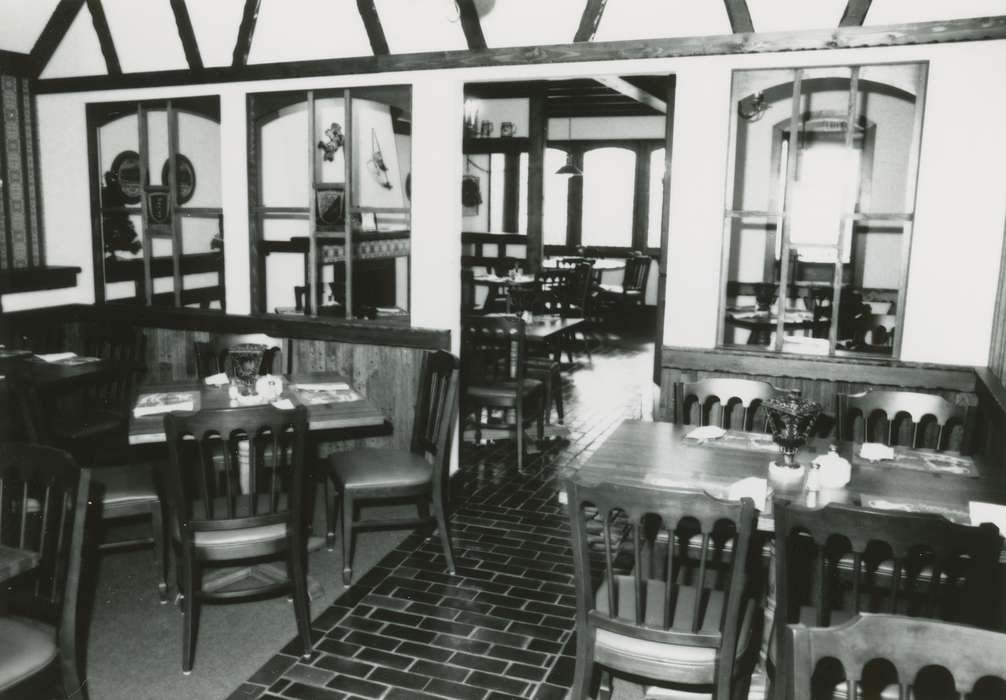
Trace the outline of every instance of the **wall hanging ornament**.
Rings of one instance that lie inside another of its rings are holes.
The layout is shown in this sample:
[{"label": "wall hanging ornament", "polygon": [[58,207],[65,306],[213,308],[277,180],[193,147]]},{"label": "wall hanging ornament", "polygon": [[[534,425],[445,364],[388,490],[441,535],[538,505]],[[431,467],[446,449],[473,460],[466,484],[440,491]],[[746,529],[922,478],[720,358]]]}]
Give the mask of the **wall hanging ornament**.
[{"label": "wall hanging ornament", "polygon": [[462,180],[462,198],[463,216],[476,216],[479,212],[479,208],[483,201],[480,186],[480,179],[477,175],[469,174],[464,174]]},{"label": "wall hanging ornament", "polygon": [[386,189],[392,189],[392,185],[388,173],[388,168],[384,160],[380,145],[376,135],[376,130],[372,129],[372,154],[371,159],[367,163],[374,178],[380,186]]},{"label": "wall hanging ornament", "polygon": [[335,154],[344,143],[344,137],[341,125],[333,121],[329,128],[324,130],[324,134],[327,140],[318,141],[317,148],[321,149],[325,152],[323,157],[325,161],[334,161]]}]

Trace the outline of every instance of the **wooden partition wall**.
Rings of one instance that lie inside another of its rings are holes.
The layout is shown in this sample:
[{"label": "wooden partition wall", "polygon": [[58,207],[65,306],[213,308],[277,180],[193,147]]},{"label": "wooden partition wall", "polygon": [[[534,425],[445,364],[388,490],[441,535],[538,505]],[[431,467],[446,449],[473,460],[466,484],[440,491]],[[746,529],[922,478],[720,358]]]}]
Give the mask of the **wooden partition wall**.
[{"label": "wooden partition wall", "polygon": [[48,347],[36,351],[63,349],[81,351],[83,333],[93,324],[107,323],[140,327],[146,336],[146,371],[140,385],[197,378],[193,343],[215,335],[259,333],[283,340],[283,350],[293,372],[331,371],[344,375],[360,393],[375,403],[387,416],[393,431],[368,429],[349,439],[321,446],[321,452],[352,448],[361,444],[404,447],[410,446],[416,390],[422,353],[435,349],[450,349],[449,331],[403,328],[341,321],[336,323],[302,317],[241,316],[205,311],[146,308],[110,304],[102,306],[73,305],[0,315],[0,342],[14,342],[21,334],[48,339]]},{"label": "wooden partition wall", "polygon": [[726,349],[706,350],[663,347],[659,374],[661,389],[654,415],[657,420],[677,421],[673,383],[713,377],[734,377],[766,381],[781,388],[800,389],[803,397],[820,403],[829,419],[823,422],[829,435],[835,435],[836,396],[841,393],[854,393],[871,389],[916,391],[939,394],[954,404],[972,407],[975,420],[971,437],[971,449],[999,462],[1006,462],[1006,392],[997,376],[986,367],[951,366],[901,362],[894,360],[836,360],[822,357],[778,356]]}]

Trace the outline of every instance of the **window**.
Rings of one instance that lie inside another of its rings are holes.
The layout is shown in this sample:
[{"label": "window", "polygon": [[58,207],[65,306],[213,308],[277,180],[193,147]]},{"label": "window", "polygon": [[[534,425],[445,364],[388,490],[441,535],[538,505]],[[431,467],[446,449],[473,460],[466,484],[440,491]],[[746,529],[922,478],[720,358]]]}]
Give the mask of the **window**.
[{"label": "window", "polygon": [[[249,155],[252,248],[257,255],[252,271],[253,310],[260,312],[319,314],[334,317],[381,319],[408,316],[409,295],[411,128],[411,89],[405,85],[254,94],[249,96],[249,107],[255,140]],[[468,164],[473,178],[486,177],[498,165],[485,155]]]},{"label": "window", "polygon": [[903,321],[906,265],[914,213],[914,194],[927,67],[925,63],[734,72],[730,153],[733,176],[728,187],[724,225],[725,247],[720,338],[722,344],[751,346],[774,351],[846,356],[863,354],[897,357]]},{"label": "window", "polygon": [[636,157],[635,151],[619,147],[602,147],[589,150],[584,154],[582,220],[582,245],[587,246],[613,246],[628,247],[632,245]]},{"label": "window", "polygon": [[565,175],[556,175],[556,171],[566,163],[567,151],[556,148],[547,148],[544,161],[545,184],[543,222],[544,244],[549,245],[566,245],[568,219],[568,202],[570,178]]},{"label": "window", "polygon": [[95,287],[97,301],[225,309],[223,250],[223,220],[221,195],[219,98],[214,96],[147,101],[91,104],[86,108],[92,156],[90,167],[93,208],[93,243],[102,265],[96,266]]}]

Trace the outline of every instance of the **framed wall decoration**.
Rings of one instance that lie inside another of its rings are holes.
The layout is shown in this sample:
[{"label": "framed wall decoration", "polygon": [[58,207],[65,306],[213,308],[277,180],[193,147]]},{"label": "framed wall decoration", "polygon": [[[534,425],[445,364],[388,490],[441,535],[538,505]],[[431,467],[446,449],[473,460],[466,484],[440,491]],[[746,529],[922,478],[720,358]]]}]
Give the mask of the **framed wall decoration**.
[{"label": "framed wall decoration", "polygon": [[318,224],[329,226],[343,225],[345,216],[345,199],[344,184],[319,183],[316,187],[316,201],[317,211],[316,215]]},{"label": "framed wall decoration", "polygon": [[140,202],[142,187],[140,180],[140,157],[136,151],[126,150],[116,155],[110,168],[111,180],[117,187],[122,196],[123,204],[136,204]]},{"label": "framed wall decoration", "polygon": [[[196,184],[196,178],[193,165],[187,157],[180,153],[176,154],[176,170],[178,197],[178,201],[179,205],[183,205],[189,201],[193,196]],[[169,179],[169,162],[167,158],[162,167],[162,182],[167,183]]]}]

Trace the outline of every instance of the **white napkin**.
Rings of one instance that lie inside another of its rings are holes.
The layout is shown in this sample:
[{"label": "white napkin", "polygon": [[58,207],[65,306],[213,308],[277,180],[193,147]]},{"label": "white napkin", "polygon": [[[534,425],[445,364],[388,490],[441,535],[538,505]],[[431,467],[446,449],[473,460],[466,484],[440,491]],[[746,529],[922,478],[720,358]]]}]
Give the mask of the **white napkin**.
[{"label": "white napkin", "polygon": [[223,386],[229,384],[229,378],[225,373],[221,372],[216,374],[209,376],[204,379],[206,385],[215,386]]},{"label": "white napkin", "polygon": [[893,447],[885,445],[881,443],[866,442],[861,445],[860,452],[860,456],[870,462],[877,462],[883,460],[889,460],[894,459],[895,455]]},{"label": "white napkin", "polygon": [[301,383],[296,383],[296,387],[301,390],[314,391],[345,391],[350,389],[350,385],[344,382]]},{"label": "white napkin", "polygon": [[64,352],[60,353],[38,354],[35,356],[44,361],[52,363],[76,357],[76,353],[72,352]]},{"label": "white napkin", "polygon": [[1000,532],[1006,532],[1006,506],[984,502],[976,501],[969,501],[969,511],[972,525],[978,525],[985,522],[993,523],[999,528]]},{"label": "white napkin", "polygon": [[728,492],[728,496],[729,500],[739,500],[744,497],[748,497],[752,499],[759,510],[764,510],[768,490],[767,479],[758,477],[747,477],[736,482],[731,486]]},{"label": "white napkin", "polygon": [[273,401],[272,404],[275,408],[283,410],[290,410],[295,407],[293,403],[288,399],[284,398],[276,401]]},{"label": "white napkin", "polygon": [[717,439],[725,435],[726,431],[718,426],[709,425],[696,428],[690,431],[685,437],[700,441]]}]

